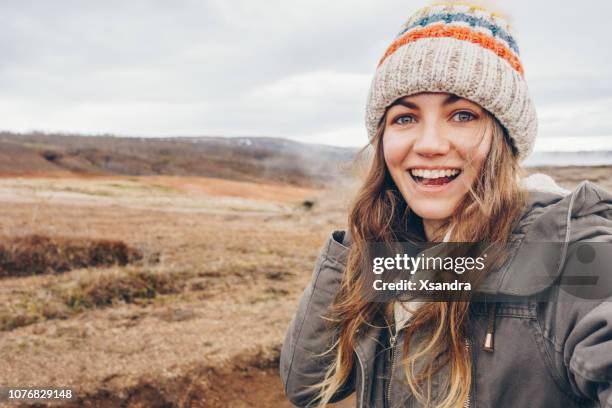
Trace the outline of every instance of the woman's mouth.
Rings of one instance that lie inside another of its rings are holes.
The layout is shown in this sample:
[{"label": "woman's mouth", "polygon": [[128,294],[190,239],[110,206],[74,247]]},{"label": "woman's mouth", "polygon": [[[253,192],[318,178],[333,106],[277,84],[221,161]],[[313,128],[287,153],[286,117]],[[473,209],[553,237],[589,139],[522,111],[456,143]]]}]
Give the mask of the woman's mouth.
[{"label": "woman's mouth", "polygon": [[456,168],[440,169],[424,169],[415,168],[408,170],[413,179],[418,185],[425,186],[442,186],[451,182],[461,174],[461,170]]}]

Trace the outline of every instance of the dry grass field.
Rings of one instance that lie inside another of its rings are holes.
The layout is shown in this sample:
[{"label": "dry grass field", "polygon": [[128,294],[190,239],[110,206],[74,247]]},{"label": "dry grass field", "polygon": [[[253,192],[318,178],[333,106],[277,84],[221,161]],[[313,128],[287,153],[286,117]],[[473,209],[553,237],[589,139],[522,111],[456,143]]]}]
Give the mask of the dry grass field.
[{"label": "dry grass field", "polygon": [[[331,230],[345,226],[346,207],[356,184],[348,183],[324,190],[278,184],[177,176],[45,177],[0,178],[0,382],[3,386],[72,387],[77,397],[65,407],[290,407],[283,398],[277,368],[280,345],[302,289],[307,284],[318,250]],[[612,191],[612,171],[605,167],[595,168],[543,169],[569,188],[586,177]],[[46,262],[52,266],[16,276],[10,272],[17,261],[16,248],[27,249],[29,245],[40,252],[27,262]],[[55,269],[51,260],[70,256],[74,262]],[[119,247],[129,256],[111,257]]]},{"label": "dry grass field", "polygon": [[[188,177],[108,177],[0,178],[0,234],[5,240],[36,236],[55,238],[55,251],[66,249],[66,241],[74,245],[100,239],[120,242],[142,256],[125,265],[79,268],[61,272],[48,271],[29,276],[4,276],[0,281],[0,384],[12,386],[69,386],[75,389],[78,400],[66,406],[196,406],[207,407],[244,406],[284,406],[276,368],[280,343],[299,294],[307,282],[318,250],[328,233],[345,222],[342,200],[346,187],[325,191],[286,186]],[[307,211],[303,200],[314,200],[316,204]]]}]

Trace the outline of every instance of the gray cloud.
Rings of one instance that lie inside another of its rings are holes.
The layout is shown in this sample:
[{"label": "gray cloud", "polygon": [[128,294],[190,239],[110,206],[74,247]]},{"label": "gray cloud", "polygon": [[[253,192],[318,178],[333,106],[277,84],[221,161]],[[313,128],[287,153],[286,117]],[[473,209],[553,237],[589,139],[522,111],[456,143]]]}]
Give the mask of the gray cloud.
[{"label": "gray cloud", "polygon": [[[250,0],[87,2],[60,0],[52,2],[5,1],[0,19],[0,107],[4,113],[1,129],[23,131],[32,129],[131,135],[268,135],[329,144],[358,145],[366,141],[363,119],[365,98],[375,64],[405,18],[425,1],[411,2],[395,0],[374,1],[272,0],[254,2]],[[612,11],[612,2],[591,0],[561,6],[552,0],[517,0],[505,7],[513,16],[529,84],[541,117],[541,136],[612,135],[612,56],[607,41],[607,17]]]}]

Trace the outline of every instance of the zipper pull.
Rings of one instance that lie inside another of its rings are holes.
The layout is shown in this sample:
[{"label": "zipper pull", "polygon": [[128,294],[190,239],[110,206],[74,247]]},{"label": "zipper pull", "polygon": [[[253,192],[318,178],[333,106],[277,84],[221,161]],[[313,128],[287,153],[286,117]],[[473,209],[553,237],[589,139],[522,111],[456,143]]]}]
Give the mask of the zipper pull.
[{"label": "zipper pull", "polygon": [[483,347],[484,350],[490,352],[492,352],[494,349],[493,333],[489,332],[491,333],[486,333],[485,341]]},{"label": "zipper pull", "polygon": [[485,340],[483,346],[484,351],[490,352],[494,352],[494,341],[495,323],[497,303],[488,305],[488,320],[486,333]]},{"label": "zipper pull", "polygon": [[388,357],[389,361],[392,361],[394,357],[394,347],[395,349],[397,335],[393,335],[393,333],[390,338],[390,353],[388,354],[389,358]]}]

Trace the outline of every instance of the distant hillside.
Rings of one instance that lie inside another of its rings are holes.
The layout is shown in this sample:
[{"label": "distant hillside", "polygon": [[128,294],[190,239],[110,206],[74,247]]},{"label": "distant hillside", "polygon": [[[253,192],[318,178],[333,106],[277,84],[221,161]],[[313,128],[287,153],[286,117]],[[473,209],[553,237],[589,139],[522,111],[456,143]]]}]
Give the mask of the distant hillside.
[{"label": "distant hillside", "polygon": [[307,186],[321,186],[331,183],[353,158],[357,150],[348,148],[306,144],[284,139],[257,137],[232,138],[208,137],[146,138],[103,136],[87,136],[37,133],[19,134],[0,132],[0,174],[12,175],[63,172],[87,174],[144,175],[182,175],[214,177],[246,181],[272,181]]}]

